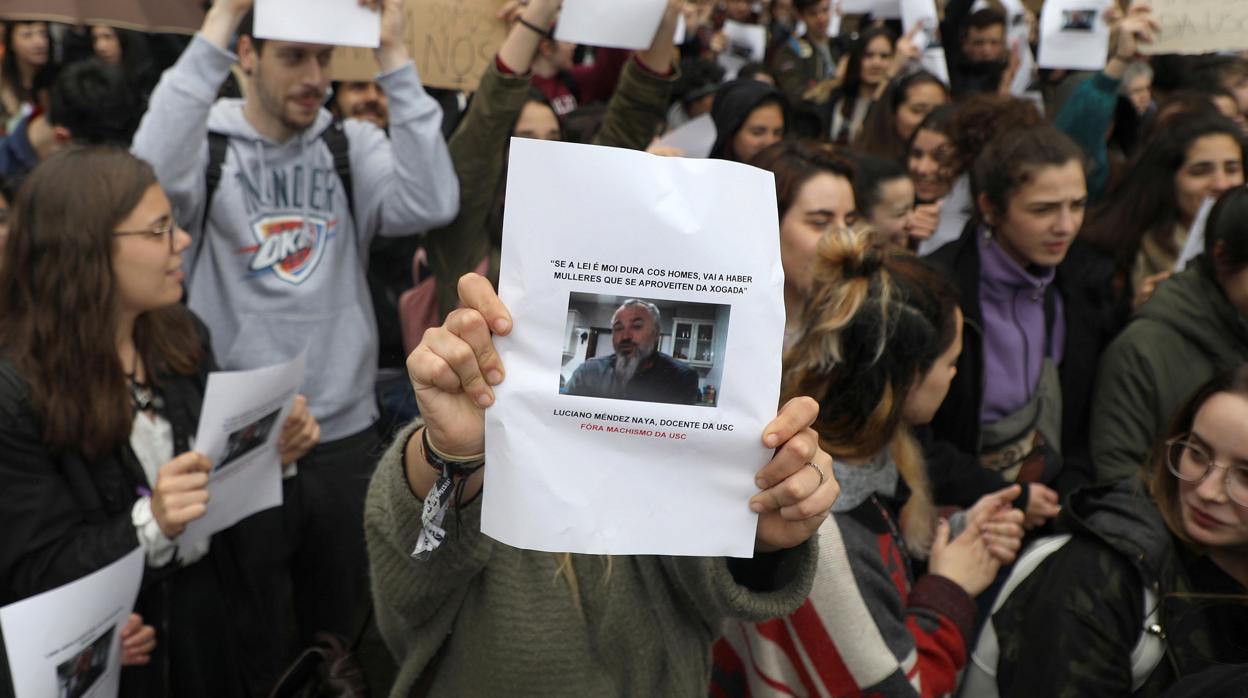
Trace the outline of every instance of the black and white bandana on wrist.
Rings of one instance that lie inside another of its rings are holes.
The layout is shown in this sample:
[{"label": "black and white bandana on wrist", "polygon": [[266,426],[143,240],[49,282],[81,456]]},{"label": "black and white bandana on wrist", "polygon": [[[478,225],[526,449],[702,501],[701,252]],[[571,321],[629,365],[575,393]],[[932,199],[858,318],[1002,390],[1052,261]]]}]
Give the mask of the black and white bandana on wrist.
[{"label": "black and white bandana on wrist", "polygon": [[463,503],[463,494],[468,478],[484,464],[484,458],[480,456],[465,460],[453,460],[441,454],[430,444],[427,431],[422,429],[421,444],[425,459],[439,474],[434,486],[426,496],[421,516],[422,528],[411,557],[418,560],[427,560],[433,551],[440,547],[447,534],[443,524],[447,510],[453,505],[459,508]]}]

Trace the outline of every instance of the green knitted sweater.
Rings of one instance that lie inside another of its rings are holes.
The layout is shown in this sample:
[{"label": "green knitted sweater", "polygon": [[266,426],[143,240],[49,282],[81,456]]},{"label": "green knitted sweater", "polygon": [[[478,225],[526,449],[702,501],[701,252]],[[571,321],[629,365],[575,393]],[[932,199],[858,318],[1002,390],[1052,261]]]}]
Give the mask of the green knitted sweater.
[{"label": "green knitted sweater", "polygon": [[391,696],[410,696],[435,655],[440,655],[431,676],[423,679],[433,696],[707,696],[710,668],[710,648],[724,618],[757,621],[790,613],[802,603],[810,590],[816,565],[814,539],[795,549],[749,559],[637,556],[571,556],[579,587],[580,606],[559,570],[559,556],[505,546],[480,533],[480,500],[446,516],[447,540],[425,562],[409,557],[419,532],[422,502],[411,494],[403,466],[403,447],[416,424],[402,431],[378,464],[366,504],[366,529],[378,626],[400,668]]}]

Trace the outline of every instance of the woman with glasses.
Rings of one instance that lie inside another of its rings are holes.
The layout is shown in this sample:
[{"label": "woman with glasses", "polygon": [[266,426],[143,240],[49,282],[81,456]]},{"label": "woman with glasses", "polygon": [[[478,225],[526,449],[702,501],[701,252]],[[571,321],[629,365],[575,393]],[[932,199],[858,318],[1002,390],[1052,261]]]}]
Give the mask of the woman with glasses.
[{"label": "woman with glasses", "polygon": [[[1211,668],[1248,662],[1248,430],[1248,367],[1222,373],[1199,389],[1179,411],[1141,478],[1084,489],[1071,498],[1061,517],[1072,537],[1022,581],[991,619],[1001,647],[995,682],[1001,696],[1157,696],[1180,680]],[[1151,657],[1136,646],[1155,646]]]},{"label": "woman with glasses", "polygon": [[[180,533],[213,506],[206,487],[213,464],[192,449],[207,377],[214,364],[205,328],[182,304],[182,251],[190,244],[150,166],[121,149],[93,147],[56,154],[34,170],[17,196],[0,271],[0,467],[0,606],[46,591],[98,570],[139,547],[148,562],[136,610],[155,631],[155,650],[149,630],[140,646],[127,637],[122,649],[133,665],[122,672],[122,696],[245,696],[266,693],[286,657],[281,631],[289,605],[283,592],[280,509],[263,512],[200,543],[183,544]],[[278,441],[282,463],[291,463],[315,445],[320,430],[299,397]]]}]

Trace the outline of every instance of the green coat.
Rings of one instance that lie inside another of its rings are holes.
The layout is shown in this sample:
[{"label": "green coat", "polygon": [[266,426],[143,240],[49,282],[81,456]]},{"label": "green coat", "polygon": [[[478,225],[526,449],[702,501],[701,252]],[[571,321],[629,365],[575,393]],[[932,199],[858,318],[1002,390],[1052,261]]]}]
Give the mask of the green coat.
[{"label": "green coat", "polygon": [[1147,303],[1139,310],[1121,334],[1110,345],[1102,357],[1094,393],[1091,426],[1091,444],[1096,480],[1106,482],[1135,476],[1175,412],[1196,389],[1220,371],[1236,367],[1248,360],[1248,326],[1213,278],[1209,264],[1201,256],[1184,271],[1161,284]]},{"label": "green coat", "polygon": [[[446,227],[429,232],[424,241],[430,268],[437,282],[438,305],[442,318],[458,306],[457,283],[460,276],[471,271],[489,254],[490,260],[490,279],[496,282],[501,254],[501,221],[495,208],[505,179],[510,137],[521,110],[530,96],[530,84],[527,76],[503,75],[491,61],[460,125],[449,141],[449,150],[459,182],[461,194],[459,216]],[[671,90],[678,75],[659,76],[642,68],[635,59],[630,59],[625,66],[615,93],[608,105],[602,126],[594,138],[593,144],[642,150],[646,148],[665,119]]]},{"label": "green coat", "polygon": [[[710,680],[712,642],[719,636],[722,622],[729,618],[758,621],[794,612],[809,594],[816,567],[818,542],[813,539],[798,548],[749,560],[718,558],[638,556],[571,556],[579,587],[580,609],[559,569],[560,555],[512,548],[480,533],[481,497],[445,517],[446,540],[426,561],[409,557],[421,527],[422,503],[409,490],[402,460],[404,445],[417,423],[402,431],[379,463],[367,500],[365,522],[377,624],[400,669],[390,696],[409,697],[417,685],[427,685],[431,696],[565,696],[607,698],[618,696],[706,696]],[[437,656],[433,676],[421,676]]]}]

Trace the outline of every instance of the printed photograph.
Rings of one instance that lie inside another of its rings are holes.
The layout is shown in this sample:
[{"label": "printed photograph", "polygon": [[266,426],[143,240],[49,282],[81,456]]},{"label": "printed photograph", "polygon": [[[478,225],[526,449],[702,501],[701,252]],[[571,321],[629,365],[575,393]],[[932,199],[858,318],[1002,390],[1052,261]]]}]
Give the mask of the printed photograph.
[{"label": "printed photograph", "polygon": [[220,470],[263,445],[276,422],[280,412],[280,408],[268,414],[231,433],[228,437],[226,455],[214,470]]},{"label": "printed photograph", "polygon": [[1097,14],[1097,10],[1093,9],[1083,9],[1081,10],[1066,10],[1062,11],[1062,20],[1061,31],[1091,32],[1094,28]]},{"label": "printed photograph", "polygon": [[569,297],[559,384],[560,394],[622,400],[715,407],[719,397],[731,306],[573,292]]},{"label": "printed photograph", "polygon": [[76,655],[57,667],[58,698],[79,698],[87,694],[95,685],[105,672],[109,658],[115,626],[110,626],[89,645]]}]

